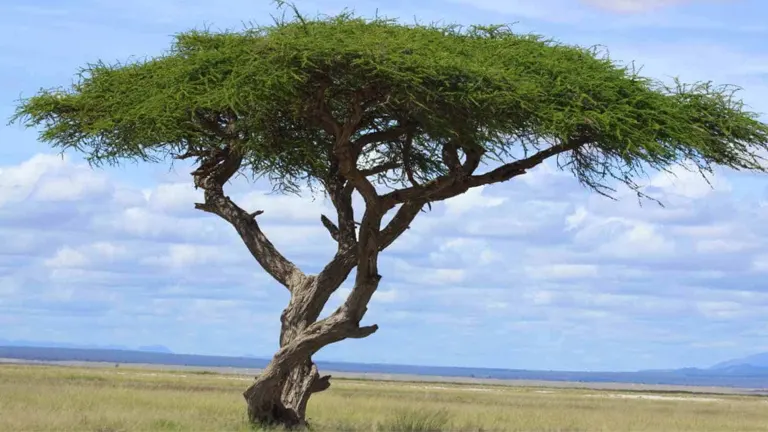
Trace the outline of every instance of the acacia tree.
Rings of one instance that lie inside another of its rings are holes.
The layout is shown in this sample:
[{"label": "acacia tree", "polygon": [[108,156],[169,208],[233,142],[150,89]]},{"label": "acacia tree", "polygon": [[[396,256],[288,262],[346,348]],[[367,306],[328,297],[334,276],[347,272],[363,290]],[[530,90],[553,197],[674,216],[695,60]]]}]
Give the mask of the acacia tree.
[{"label": "acacia tree", "polygon": [[[734,89],[703,83],[667,86],[639,76],[632,67],[618,65],[594,50],[560,44],[531,35],[517,35],[504,26],[443,26],[405,25],[386,19],[365,20],[348,14],[306,19],[297,13],[295,19],[237,32],[190,31],[177,35],[170,51],[156,58],[125,64],[93,64],[85,68],[72,88],[45,90],[21,102],[13,120],[41,130],[40,139],[60,149],[82,152],[93,165],[131,160],[167,162],[170,158],[194,160],[193,184],[204,191],[204,202],[193,205],[230,223],[261,267],[290,292],[290,301],[281,316],[280,347],[269,364],[244,393],[251,422],[276,422],[288,426],[303,426],[309,395],[329,388],[329,376],[320,376],[311,356],[323,347],[348,338],[364,338],[377,331],[377,325],[361,325],[369,301],[381,282],[377,257],[407,229],[426,205],[463,194],[471,188],[511,180],[551,158],[588,188],[605,195],[622,183],[642,194],[634,179],[646,170],[682,165],[706,172],[716,165],[764,172],[759,153],[768,146],[768,127],[733,97]],[[242,208],[225,194],[225,185],[236,174],[267,177],[280,192],[299,192],[307,185],[324,193],[337,213],[319,218],[337,245],[335,255],[318,274],[306,274],[274,247],[256,219],[262,212]],[[324,305],[355,268],[354,286],[343,304],[327,317],[320,318]],[[355,214],[353,195],[361,196],[365,211]]]}]

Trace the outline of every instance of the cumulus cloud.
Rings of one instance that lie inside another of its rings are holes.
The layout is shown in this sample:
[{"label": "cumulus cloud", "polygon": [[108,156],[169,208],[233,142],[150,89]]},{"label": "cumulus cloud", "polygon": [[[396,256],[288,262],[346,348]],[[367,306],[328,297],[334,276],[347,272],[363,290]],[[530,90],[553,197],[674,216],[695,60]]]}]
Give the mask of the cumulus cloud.
[{"label": "cumulus cloud", "polygon": [[68,170],[69,165],[67,159],[57,155],[39,154],[17,166],[0,168],[0,207],[30,199],[41,202],[72,201],[77,201],[91,195],[100,195],[109,192],[109,186],[105,177],[82,166],[72,170]]},{"label": "cumulus cloud", "polygon": [[65,247],[58,250],[55,256],[45,261],[45,266],[56,268],[75,268],[84,266],[90,263],[89,262],[88,258],[80,252],[69,247]]},{"label": "cumulus cloud", "polygon": [[[735,201],[730,194],[746,186],[736,179],[718,179],[712,188],[704,178],[682,174],[671,180],[653,176],[648,184],[669,207],[641,208],[633,197],[620,191],[618,203],[590,195],[558,171],[545,166],[532,172],[533,180],[506,183],[439,205],[416,221],[409,232],[411,249],[388,253],[382,259],[383,286],[374,297],[370,319],[395,330],[420,321],[421,312],[430,316],[428,328],[454,326],[469,337],[476,337],[492,327],[493,333],[516,339],[515,328],[525,322],[539,322],[541,332],[584,330],[596,347],[615,344],[629,334],[620,332],[611,324],[636,319],[645,323],[627,329],[652,335],[682,315],[691,325],[673,337],[704,347],[708,335],[695,331],[695,323],[714,323],[722,332],[751,331],[747,318],[768,307],[768,294],[758,282],[768,267],[763,246],[768,230],[754,231],[749,224],[755,211],[765,212],[761,201]],[[25,226],[21,230],[3,231],[15,249],[17,265],[0,279],[6,299],[0,306],[10,315],[24,314],[28,305],[54,311],[71,326],[85,325],[89,315],[119,323],[138,312],[150,326],[176,319],[172,340],[182,341],[192,322],[183,317],[201,317],[214,328],[248,327],[248,320],[276,320],[287,298],[284,290],[262,273],[227,223],[192,209],[195,193],[180,183],[159,184],[146,189],[116,183],[107,172],[92,171],[80,163],[37,155],[15,166],[3,166],[2,173],[19,173],[22,167],[31,167],[32,174],[11,176],[15,189],[28,192],[5,195],[27,206],[34,221],[36,205],[53,197],[33,193],[74,172],[104,187],[80,187],[84,194],[76,203],[78,223],[87,229],[62,232],[59,227]],[[322,265],[333,245],[316,218],[329,207],[324,201],[281,196],[257,191],[266,185],[255,184],[252,191],[232,196],[238,201],[273,213],[275,217],[264,220],[264,229],[289,256],[315,267]],[[556,182],[566,183],[561,200],[546,195]],[[350,290],[340,289],[330,307],[336,307]],[[267,351],[275,342],[265,334],[259,347]],[[695,216],[715,204],[708,217]],[[72,206],[72,200],[56,201],[59,206]],[[219,345],[218,351],[231,352],[232,347]],[[650,335],[645,345],[655,347]],[[123,207],[126,195],[131,207]],[[233,190],[249,189],[243,184]]]}]

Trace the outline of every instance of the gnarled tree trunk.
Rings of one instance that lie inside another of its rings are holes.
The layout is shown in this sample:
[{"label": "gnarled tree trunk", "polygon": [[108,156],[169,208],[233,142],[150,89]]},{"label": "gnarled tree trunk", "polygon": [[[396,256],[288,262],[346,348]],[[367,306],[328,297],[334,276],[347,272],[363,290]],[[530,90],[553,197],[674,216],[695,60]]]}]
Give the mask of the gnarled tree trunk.
[{"label": "gnarled tree trunk", "polygon": [[373,333],[379,328],[375,325],[361,328],[342,307],[329,317],[311,324],[280,348],[268,365],[244,393],[248,408],[248,415],[250,422],[258,424],[279,424],[289,428],[306,426],[306,403],[312,394],[327,389],[330,385],[329,376],[320,377],[316,367],[311,360],[311,356],[323,347],[347,338],[363,338]]},{"label": "gnarled tree trunk", "polygon": [[[204,203],[195,203],[195,208],[218,215],[233,226],[250,252],[267,273],[288,289],[292,297],[281,317],[282,324],[279,350],[268,365],[244,393],[247,403],[249,421],[258,424],[279,424],[290,428],[306,426],[306,408],[310,395],[330,387],[329,376],[321,377],[311,359],[316,352],[327,345],[349,338],[364,338],[375,332],[378,326],[360,326],[369,302],[381,279],[377,266],[378,254],[403,233],[427,201],[423,199],[400,201],[396,198],[379,196],[365,174],[355,167],[359,155],[350,149],[363,144],[359,142],[352,146],[349,139],[360,118],[344,126],[344,132],[333,146],[332,166],[326,182],[326,190],[337,212],[337,225],[321,214],[321,221],[338,245],[334,258],[316,275],[307,275],[278,251],[261,230],[255,218],[264,211],[247,212],[224,194],[223,186],[241,167],[244,158],[229,145],[206,152],[192,149],[180,158],[197,157],[201,162],[193,173],[196,187],[204,190]],[[319,320],[320,313],[331,296],[356,267],[357,271],[353,288],[344,303],[328,317]],[[366,208],[357,230],[351,194],[356,190],[364,197]],[[399,203],[403,204],[382,230],[382,217]]]},{"label": "gnarled tree trunk", "polygon": [[281,376],[276,382],[258,377],[256,381],[244,394],[248,408],[249,421],[256,424],[278,424],[290,428],[307,426],[306,417],[306,407],[311,394],[327,389],[330,385],[329,380],[330,376],[321,378],[316,367],[310,358],[306,358]]},{"label": "gnarled tree trunk", "polygon": [[248,416],[251,423],[264,424],[278,424],[290,428],[307,426],[306,409],[309,398],[312,394],[328,389],[330,385],[330,376],[320,376],[317,368],[310,356],[328,344],[350,337],[362,337],[349,331],[349,322],[343,318],[346,314],[338,311],[318,324],[317,320],[327,300],[348,274],[351,265],[341,266],[342,271],[334,277],[321,280],[314,276],[309,276],[291,289],[291,300],[281,317],[280,349],[268,366],[244,394],[248,407]]}]

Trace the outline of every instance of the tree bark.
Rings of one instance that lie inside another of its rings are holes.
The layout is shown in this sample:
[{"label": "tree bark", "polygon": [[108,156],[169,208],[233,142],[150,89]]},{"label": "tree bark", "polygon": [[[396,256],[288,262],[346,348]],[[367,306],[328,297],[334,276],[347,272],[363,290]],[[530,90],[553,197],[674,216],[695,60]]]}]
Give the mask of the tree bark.
[{"label": "tree bark", "polygon": [[307,404],[311,394],[327,389],[330,385],[329,380],[330,376],[321,378],[315,365],[312,361],[310,356],[306,356],[292,367],[283,368],[281,363],[294,363],[279,359],[275,357],[270,365],[282,370],[281,376],[276,383],[268,378],[268,374],[263,380],[260,375],[254,383],[244,394],[248,409],[248,416],[251,423],[258,424],[278,424],[288,428],[299,428],[307,426],[306,415]]},{"label": "tree bark", "polygon": [[309,276],[299,285],[291,287],[291,300],[281,316],[280,349],[268,366],[244,394],[248,407],[248,415],[250,422],[258,424],[277,424],[290,428],[307,427],[306,414],[307,403],[312,394],[326,390],[330,387],[330,376],[321,377],[310,356],[326,345],[350,337],[360,337],[351,332],[348,320],[338,312],[319,322],[317,320],[325,304],[330,296],[347,277],[353,265],[349,257],[339,254],[327,267],[329,271],[317,276]]},{"label": "tree bark", "polygon": [[378,326],[360,327],[351,320],[345,312],[340,309],[329,317],[311,324],[299,332],[295,332],[295,327],[287,327],[289,333],[294,333],[293,339],[285,338],[281,343],[282,345],[269,364],[243,394],[247,404],[249,421],[255,424],[278,424],[288,428],[307,427],[306,414],[307,401],[312,394],[327,389],[330,385],[329,380],[330,376],[320,377],[317,369],[310,357],[323,347],[347,338],[364,338],[377,330]]}]

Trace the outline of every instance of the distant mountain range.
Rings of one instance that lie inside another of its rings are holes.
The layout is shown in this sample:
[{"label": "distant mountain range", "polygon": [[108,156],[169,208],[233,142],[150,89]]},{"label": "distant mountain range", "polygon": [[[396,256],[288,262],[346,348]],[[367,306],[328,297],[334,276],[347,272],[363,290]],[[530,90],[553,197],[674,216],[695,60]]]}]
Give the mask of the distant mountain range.
[{"label": "distant mountain range", "polygon": [[156,345],[140,346],[137,348],[132,348],[122,345],[104,345],[82,344],[77,344],[53,342],[41,341],[15,340],[0,339],[0,346],[13,347],[32,347],[55,348],[91,349],[104,350],[132,350],[144,352],[151,352],[172,354],[173,353],[169,348],[162,345]]},{"label": "distant mountain range", "polygon": [[[729,387],[751,389],[768,389],[768,353],[720,363],[708,369],[688,368],[669,370],[651,370],[632,372],[588,372],[566,371],[541,371],[485,368],[440,367],[382,364],[367,364],[317,361],[318,366],[325,371],[453,377],[490,378],[496,379],[556,381],[603,383],[621,383]],[[179,354],[172,353],[166,346],[145,346],[133,351],[123,346],[95,347],[67,344],[51,344],[45,347],[31,345],[23,341],[0,341],[0,345],[14,343],[0,347],[0,358],[43,361],[80,361],[210,367],[261,369],[267,365],[268,359],[249,357],[233,357]]]},{"label": "distant mountain range", "polygon": [[768,368],[768,353],[761,353],[741,358],[734,359],[719,363],[711,367],[710,370],[746,370],[750,368]]}]

